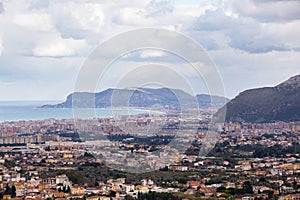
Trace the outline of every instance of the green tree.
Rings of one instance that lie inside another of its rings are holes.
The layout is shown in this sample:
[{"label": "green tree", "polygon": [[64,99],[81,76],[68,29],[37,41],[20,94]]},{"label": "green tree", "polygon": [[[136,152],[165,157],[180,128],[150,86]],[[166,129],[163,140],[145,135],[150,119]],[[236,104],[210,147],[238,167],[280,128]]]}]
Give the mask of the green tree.
[{"label": "green tree", "polygon": [[251,181],[246,181],[243,183],[243,187],[242,192],[244,194],[252,194],[253,192],[253,188],[250,182]]},{"label": "green tree", "polygon": [[125,198],[125,200],[135,200],[135,198],[129,195],[126,195]]},{"label": "green tree", "polygon": [[5,188],[4,194],[7,195],[11,195],[13,198],[16,197],[16,190],[15,186],[10,187],[8,184],[7,184]]},{"label": "green tree", "polygon": [[144,193],[146,194],[139,193],[138,198],[138,200],[180,200],[180,198],[173,195],[174,194],[168,193],[163,193],[151,192],[151,191],[148,193]]},{"label": "green tree", "polygon": [[109,195],[111,197],[116,197],[116,192],[115,191],[111,191]]}]

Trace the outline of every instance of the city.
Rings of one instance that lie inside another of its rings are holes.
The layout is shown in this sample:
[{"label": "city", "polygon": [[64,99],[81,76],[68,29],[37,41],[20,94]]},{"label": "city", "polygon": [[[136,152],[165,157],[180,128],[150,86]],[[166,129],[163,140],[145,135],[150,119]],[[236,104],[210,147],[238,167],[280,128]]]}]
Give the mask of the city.
[{"label": "city", "polygon": [[[280,122],[256,124],[252,123],[227,123],[222,127],[217,144],[207,156],[199,156],[199,151],[207,133],[203,123],[199,122],[197,132],[194,136],[194,140],[186,151],[184,156],[176,158],[176,154],[172,155],[173,163],[163,166],[167,163],[159,165],[161,153],[157,158],[152,156],[151,163],[156,163],[160,168],[156,171],[151,171],[137,174],[111,168],[107,166],[108,162],[119,162],[119,160],[108,161],[87,151],[87,142],[81,141],[76,134],[76,127],[73,120],[61,120],[50,119],[38,121],[27,121],[5,122],[1,123],[1,176],[0,174],[2,199],[135,199],[143,198],[142,195],[155,193],[172,195],[171,198],[192,199],[212,198],[217,199],[237,198],[244,199],[267,199],[271,198],[286,199],[299,199],[300,185],[300,147],[299,143],[300,135],[300,122]],[[151,136],[151,140],[132,136],[113,126],[109,126],[109,122],[113,120],[112,118],[96,119],[98,129],[92,129],[96,131],[102,131],[114,145],[110,147],[129,154],[144,154],[149,156],[149,152],[165,147],[173,138],[168,135]],[[175,122],[171,120],[164,126],[169,128]],[[141,115],[137,115],[137,119],[141,123]],[[108,155],[108,151],[102,153]]]},{"label": "city", "polygon": [[92,0],[0,0],[0,199],[7,200],[300,200],[300,0]]}]

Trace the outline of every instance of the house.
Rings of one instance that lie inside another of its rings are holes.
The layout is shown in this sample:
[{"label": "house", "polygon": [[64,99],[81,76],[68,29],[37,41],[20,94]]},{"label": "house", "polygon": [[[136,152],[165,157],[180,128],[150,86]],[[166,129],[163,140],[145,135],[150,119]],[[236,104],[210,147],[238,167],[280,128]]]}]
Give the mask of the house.
[{"label": "house", "polygon": [[199,181],[188,181],[186,185],[188,185],[186,186],[192,188],[196,189],[202,185]]},{"label": "house", "polygon": [[19,197],[23,196],[25,193],[25,185],[22,183],[17,183],[15,184],[14,184],[16,191],[16,196]]},{"label": "house", "polygon": [[176,171],[188,171],[188,166],[173,165],[171,165],[170,167],[169,165],[169,170]]},{"label": "house", "polygon": [[53,196],[56,198],[64,198],[68,196],[68,194],[63,192],[53,192]]},{"label": "house", "polygon": [[5,200],[11,200],[11,195],[4,195],[2,199]]},{"label": "house", "polygon": [[300,200],[300,194],[288,194],[290,195],[281,196],[280,195],[279,200]]},{"label": "house", "polygon": [[73,187],[71,187],[71,194],[74,195],[84,195],[85,193],[85,188],[77,186],[78,187],[75,186]]}]

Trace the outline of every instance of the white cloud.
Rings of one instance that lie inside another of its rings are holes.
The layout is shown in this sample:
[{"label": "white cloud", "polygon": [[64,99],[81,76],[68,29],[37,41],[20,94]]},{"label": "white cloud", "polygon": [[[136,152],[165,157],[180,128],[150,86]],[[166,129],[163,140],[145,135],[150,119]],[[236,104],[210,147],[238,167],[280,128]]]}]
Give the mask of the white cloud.
[{"label": "white cloud", "polygon": [[[196,31],[200,31],[199,33],[206,35],[208,38],[201,42],[204,42],[204,46],[210,50],[215,50],[215,46],[224,47],[224,42],[226,42],[226,46],[252,53],[261,53],[273,51],[287,51],[294,50],[299,51],[300,47],[299,37],[300,31],[300,20],[296,20],[296,19],[284,22],[276,22],[276,20],[272,22],[261,22],[260,20],[248,16],[238,15],[227,8],[221,7],[215,10],[209,10],[204,14],[198,17],[195,21],[193,28]],[[209,37],[218,45],[212,45],[213,43],[206,43]],[[219,39],[223,37],[223,41]],[[246,1],[249,3],[252,1]]]},{"label": "white cloud", "polygon": [[1,34],[0,36],[0,56],[2,55],[3,47]]},{"label": "white cloud", "polygon": [[218,9],[216,10],[210,10],[206,11],[206,13],[197,18],[195,26],[196,31],[197,30],[210,31],[214,31],[230,29],[233,28],[238,25],[238,20],[229,15],[225,13],[223,9]]},{"label": "white cloud", "polygon": [[38,42],[36,46],[33,50],[32,52],[34,56],[49,57],[56,57],[73,56],[78,55],[82,49],[86,48],[87,46],[86,41],[84,40],[64,39],[56,35],[51,38],[47,38],[44,40]]},{"label": "white cloud", "polygon": [[155,21],[151,18],[147,18],[146,16],[147,14],[145,10],[144,9],[132,8],[125,8],[119,11],[115,18],[115,22],[121,25],[140,26],[149,26],[154,25]]},{"label": "white cloud", "polygon": [[162,51],[148,50],[144,50],[140,55],[141,58],[150,58],[161,57],[165,55],[166,54]]},{"label": "white cloud", "polygon": [[[205,1],[191,0],[120,0],[116,1],[106,0],[42,0],[28,0],[24,1],[16,0],[0,0],[0,79],[10,83],[13,88],[4,90],[6,95],[1,95],[2,99],[7,98],[17,98],[24,89],[24,85],[36,86],[32,92],[26,91],[33,98],[39,98],[39,93],[50,87],[54,98],[64,99],[66,93],[70,93],[76,77],[73,66],[78,70],[85,56],[105,40],[119,33],[137,28],[150,27],[164,28],[185,33],[205,48],[217,63],[222,72],[231,97],[243,89],[266,84],[272,84],[284,75],[284,79],[293,74],[299,73],[300,33],[300,10],[299,1],[269,0],[246,0],[242,1],[224,0]],[[175,65],[176,60],[153,51],[147,51],[140,54],[127,58],[128,66],[146,59],[166,63],[171,62]],[[46,83],[46,79],[58,73],[60,74],[56,81],[55,88]],[[184,45],[168,44],[171,46],[193,54],[193,50]],[[59,93],[56,85],[63,84],[68,89],[61,89]],[[36,83],[44,83],[42,87]],[[137,38],[130,38],[134,42]],[[114,73],[121,72],[115,69]],[[65,73],[59,73],[60,69]],[[113,49],[120,46],[116,45]]]},{"label": "white cloud", "polygon": [[2,2],[0,2],[0,13],[4,12],[4,10]]},{"label": "white cloud", "polygon": [[273,51],[286,51],[295,50],[299,51],[300,47],[300,40],[298,36],[300,33],[300,20],[290,22],[286,23],[258,23],[252,20],[245,23],[242,23],[238,26],[228,31],[227,34],[230,38],[231,42],[229,44],[231,47],[253,53],[261,53]]},{"label": "white cloud", "polygon": [[277,51],[255,54],[237,50],[231,48],[229,49],[211,51],[210,55],[218,67],[221,72],[224,82],[227,96],[231,98],[235,97],[237,94],[246,89],[261,87],[272,86],[276,85],[281,82],[296,74],[300,74],[299,68],[300,58],[300,52],[294,51],[282,51],[284,52]]},{"label": "white cloud", "polygon": [[96,3],[89,3],[91,2],[84,3],[80,3],[72,1],[50,1],[49,12],[52,16],[55,21],[57,29],[66,37],[82,37],[82,34],[86,32],[93,32],[98,33],[103,30],[103,26],[105,21],[105,15],[103,9],[103,5]]},{"label": "white cloud", "polygon": [[147,6],[146,5],[147,14],[148,18],[150,16],[154,16],[167,14],[173,11],[174,9],[173,1],[171,0],[151,0]]},{"label": "white cloud", "polygon": [[230,0],[225,2],[231,2],[231,8],[237,13],[242,16],[255,18],[256,19],[263,22],[281,22],[300,19],[300,1],[296,0],[267,0],[263,1],[259,0],[247,0],[239,1]]},{"label": "white cloud", "polygon": [[173,5],[172,1],[168,0],[152,0],[147,4],[142,7],[129,6],[123,8],[119,8],[118,12],[115,12],[115,15],[113,19],[116,23],[120,25],[141,26],[152,26],[162,22],[157,20],[159,17],[162,21],[162,16],[166,19],[166,15],[170,14],[173,10]]},{"label": "white cloud", "polygon": [[26,28],[32,28],[33,30],[40,31],[49,31],[53,30],[54,27],[52,22],[51,15],[50,17],[47,13],[39,12],[34,12],[30,13],[25,13],[14,15],[12,21],[17,25],[22,26]]},{"label": "white cloud", "polygon": [[299,20],[295,20],[290,22],[284,23],[268,23],[263,25],[263,29],[265,29],[265,33],[267,38],[273,39],[274,44],[275,43],[281,43],[285,48],[289,49],[300,50],[300,36],[299,38],[300,32],[300,18]]}]

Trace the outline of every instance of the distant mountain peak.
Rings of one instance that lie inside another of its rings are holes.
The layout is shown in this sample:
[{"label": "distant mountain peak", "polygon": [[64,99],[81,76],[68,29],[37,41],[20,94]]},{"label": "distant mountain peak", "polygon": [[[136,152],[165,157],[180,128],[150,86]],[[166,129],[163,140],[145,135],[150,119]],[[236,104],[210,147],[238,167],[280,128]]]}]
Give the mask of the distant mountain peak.
[{"label": "distant mountain peak", "polygon": [[[216,108],[220,108],[228,102],[228,99],[224,97],[219,97],[205,94],[193,96],[180,89],[162,88],[147,88],[129,87],[131,88],[119,89],[109,89],[96,93],[81,92],[79,93],[76,92],[71,94],[67,97],[66,101],[59,104],[53,105],[46,105],[42,107],[65,108],[71,108],[74,104],[75,101],[75,107],[90,107],[92,105],[98,108],[114,107],[118,106],[125,107],[123,106],[136,107],[143,107],[147,108],[156,105],[160,105],[167,109],[179,109],[183,107],[193,107],[208,108],[212,107]],[[130,98],[128,102],[126,98]],[[91,102],[93,99],[95,102]],[[123,104],[127,103],[128,105]]]},{"label": "distant mountain peak", "polygon": [[296,88],[300,88],[300,74],[295,76],[294,76],[290,78],[286,81],[285,81],[282,83],[276,86],[277,87],[287,87]]},{"label": "distant mountain peak", "polygon": [[237,122],[263,122],[286,121],[300,121],[300,75],[292,77],[280,84],[274,87],[269,87],[254,89],[247,90],[241,93],[222,108],[217,113],[226,108],[226,121]]}]

